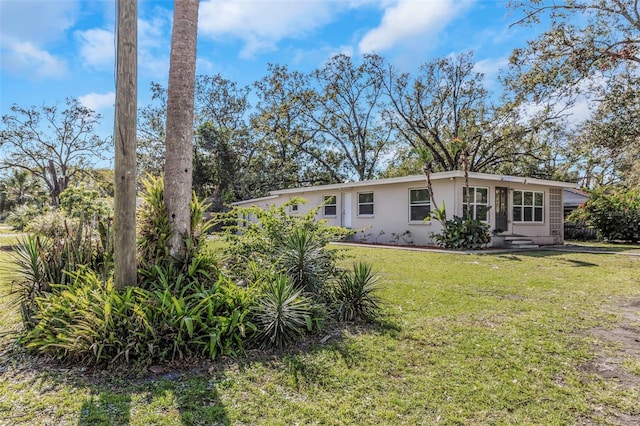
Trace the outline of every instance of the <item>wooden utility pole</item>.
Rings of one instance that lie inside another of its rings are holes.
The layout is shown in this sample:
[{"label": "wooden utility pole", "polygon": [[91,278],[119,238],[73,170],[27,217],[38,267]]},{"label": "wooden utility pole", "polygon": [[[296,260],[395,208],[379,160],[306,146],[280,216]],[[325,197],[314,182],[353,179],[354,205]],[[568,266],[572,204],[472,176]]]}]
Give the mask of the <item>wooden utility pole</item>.
[{"label": "wooden utility pole", "polygon": [[137,285],[136,248],[136,139],[137,117],[137,0],[117,0],[116,33],[116,96],[114,133],[115,153],[114,258],[115,263],[114,282],[116,288]]}]

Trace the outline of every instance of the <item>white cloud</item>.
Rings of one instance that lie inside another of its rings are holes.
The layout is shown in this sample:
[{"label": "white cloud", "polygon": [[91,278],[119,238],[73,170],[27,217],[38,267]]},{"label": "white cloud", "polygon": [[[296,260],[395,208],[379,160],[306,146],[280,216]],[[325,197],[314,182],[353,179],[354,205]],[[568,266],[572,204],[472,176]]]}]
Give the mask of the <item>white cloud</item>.
[{"label": "white cloud", "polygon": [[474,65],[474,71],[484,74],[485,88],[491,88],[499,86],[498,75],[499,77],[500,72],[507,69],[509,64],[509,56],[503,56],[498,58],[488,58],[478,61]]},{"label": "white cloud", "polygon": [[475,71],[483,74],[488,77],[493,77],[497,75],[501,70],[505,70],[509,64],[509,56],[503,56],[498,58],[489,58],[478,61],[474,64],[474,69]]},{"label": "white cloud", "polygon": [[91,93],[78,97],[79,102],[86,107],[96,111],[106,108],[113,109],[115,102],[115,92],[109,92],[103,94],[95,93]]},{"label": "white cloud", "polygon": [[472,4],[472,0],[444,0],[430,1],[398,0],[386,8],[381,22],[379,26],[365,34],[359,44],[359,49],[361,53],[372,52],[379,52],[387,50],[400,43],[413,42],[419,37],[422,41],[427,36],[435,36],[458,15]]},{"label": "white cloud", "polygon": [[204,1],[200,3],[199,16],[199,30],[202,35],[217,38],[224,36],[230,36],[245,42],[240,56],[249,57],[262,50],[273,50],[279,41],[288,37],[300,37],[331,22],[339,12],[353,5],[347,2],[307,0],[289,1],[271,1],[259,0],[251,1],[224,0],[220,1]]},{"label": "white cloud", "polygon": [[66,31],[74,25],[78,17],[80,6],[80,0],[61,0],[53,1],[31,0],[22,0],[18,1],[0,1],[0,40],[7,39],[26,41],[38,45],[53,41],[63,36]]},{"label": "white cloud", "polygon": [[35,46],[28,42],[14,42],[2,47],[2,66],[15,73],[27,73],[36,79],[51,78],[59,78],[65,76],[67,72],[66,62]]},{"label": "white cloud", "polygon": [[46,49],[47,45],[59,41],[76,22],[80,6],[79,1],[73,0],[49,1],[24,0],[20,1],[0,1],[0,50],[2,57],[0,66],[10,72],[38,79],[63,77],[67,72],[66,62]]},{"label": "white cloud", "polygon": [[113,31],[97,28],[84,31],[77,31],[75,34],[80,43],[80,54],[83,59],[85,65],[96,68],[105,69],[112,69],[115,61],[115,40]]}]

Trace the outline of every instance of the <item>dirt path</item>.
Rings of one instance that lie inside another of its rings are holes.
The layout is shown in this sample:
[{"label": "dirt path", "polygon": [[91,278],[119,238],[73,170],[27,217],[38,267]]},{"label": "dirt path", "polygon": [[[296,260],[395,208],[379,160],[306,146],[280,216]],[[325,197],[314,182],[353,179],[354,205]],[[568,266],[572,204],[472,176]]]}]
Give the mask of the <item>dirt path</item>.
[{"label": "dirt path", "polygon": [[[625,363],[633,363],[640,366],[640,300],[624,301],[616,306],[612,306],[612,311],[618,313],[622,318],[615,328],[595,328],[590,331],[591,335],[596,338],[596,358],[582,365],[581,369],[586,372],[595,374],[623,389],[640,389],[640,376],[625,369]],[[619,425],[640,425],[640,414],[630,415],[612,412],[603,414],[607,421]]]}]

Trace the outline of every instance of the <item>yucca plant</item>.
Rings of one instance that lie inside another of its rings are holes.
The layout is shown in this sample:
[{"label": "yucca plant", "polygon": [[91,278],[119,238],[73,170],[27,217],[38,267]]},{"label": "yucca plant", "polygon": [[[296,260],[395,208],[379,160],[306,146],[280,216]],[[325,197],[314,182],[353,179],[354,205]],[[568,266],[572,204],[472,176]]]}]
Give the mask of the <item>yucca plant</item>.
[{"label": "yucca plant", "polygon": [[352,270],[346,272],[341,276],[336,285],[333,292],[333,297],[337,315],[339,321],[346,321],[363,320],[370,321],[379,316],[381,308],[380,304],[382,300],[375,294],[378,289],[379,277],[373,270],[372,265],[366,262],[356,262],[353,266]]},{"label": "yucca plant", "polygon": [[300,288],[309,293],[315,295],[321,294],[322,288],[331,275],[333,264],[325,248],[314,239],[314,234],[304,228],[298,228],[293,231],[277,250],[278,256],[277,264],[289,277],[294,287]]},{"label": "yucca plant", "polygon": [[282,348],[302,338],[306,332],[311,331],[317,319],[312,301],[306,297],[301,289],[295,287],[286,275],[278,274],[271,281],[267,283],[258,297],[256,309],[253,319],[258,331],[256,338],[257,343],[264,348]]}]

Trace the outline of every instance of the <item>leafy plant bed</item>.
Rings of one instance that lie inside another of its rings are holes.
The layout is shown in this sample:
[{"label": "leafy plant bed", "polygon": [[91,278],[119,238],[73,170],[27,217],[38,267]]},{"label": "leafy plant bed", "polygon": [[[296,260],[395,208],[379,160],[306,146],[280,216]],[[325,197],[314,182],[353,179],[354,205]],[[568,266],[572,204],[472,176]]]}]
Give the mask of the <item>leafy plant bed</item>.
[{"label": "leafy plant bed", "polygon": [[[291,349],[263,351],[251,350],[235,359],[224,357],[212,362],[190,359],[159,365],[156,372],[135,365],[104,370],[47,363],[44,359],[11,349],[14,343],[8,336],[0,337],[0,423],[23,425],[58,424],[283,424],[492,424],[638,424],[640,389],[638,350],[620,353],[621,345],[592,334],[592,330],[639,329],[639,323],[627,316],[630,308],[638,315],[640,294],[637,278],[640,260],[634,257],[544,251],[458,256],[422,251],[388,250],[351,246],[343,248],[345,266],[358,259],[376,263],[382,278],[382,296],[387,302],[384,322],[376,326],[340,326],[321,330]],[[0,269],[0,331],[16,330],[20,316],[8,297],[15,271]],[[636,385],[623,387],[616,379],[603,377],[596,367],[603,356],[620,358],[621,365]],[[9,267],[7,252],[0,252],[0,265]]]}]

